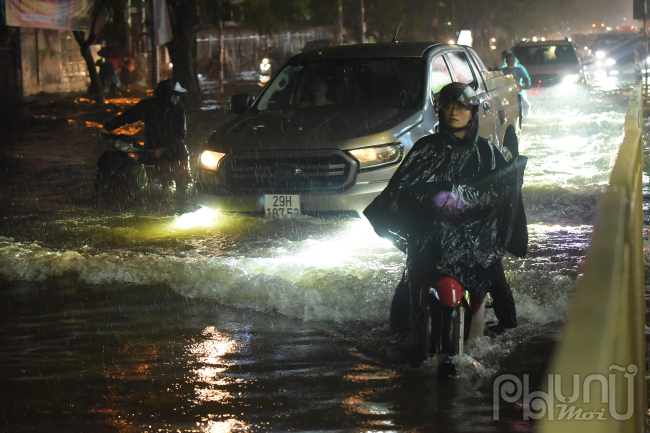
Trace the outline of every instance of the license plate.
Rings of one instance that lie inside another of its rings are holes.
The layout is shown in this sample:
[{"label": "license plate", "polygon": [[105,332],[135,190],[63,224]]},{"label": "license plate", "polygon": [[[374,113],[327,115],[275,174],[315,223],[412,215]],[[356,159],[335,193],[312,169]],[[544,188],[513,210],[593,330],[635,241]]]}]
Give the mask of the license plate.
[{"label": "license plate", "polygon": [[264,195],[265,211],[266,215],[283,215],[300,214],[300,195],[283,195],[268,194]]}]

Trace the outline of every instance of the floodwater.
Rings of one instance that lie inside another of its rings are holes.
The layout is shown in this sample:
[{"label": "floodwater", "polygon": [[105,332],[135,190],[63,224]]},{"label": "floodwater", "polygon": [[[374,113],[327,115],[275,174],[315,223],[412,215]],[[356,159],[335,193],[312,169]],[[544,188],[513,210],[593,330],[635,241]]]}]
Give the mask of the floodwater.
[{"label": "floodwater", "polygon": [[[5,431],[76,432],[136,432],[351,431],[532,432],[534,424],[524,418],[522,404],[499,401],[493,407],[493,385],[499,374],[529,375],[532,389],[538,389],[543,370],[566,313],[588,244],[597,194],[606,182],[623,135],[623,122],[629,91],[596,92],[588,102],[556,106],[539,103],[524,123],[520,151],[530,157],[523,190],[530,232],[530,253],[525,259],[505,258],[506,273],[515,294],[520,326],[494,339],[483,337],[457,360],[457,378],[441,380],[433,359],[417,369],[410,367],[402,345],[390,335],[387,325],[391,296],[403,270],[404,256],[376,235],[365,221],[355,218],[315,218],[306,216],[275,220],[212,211],[171,195],[153,191],[138,203],[116,208],[98,205],[92,198],[94,163],[103,149],[92,136],[89,109],[82,100],[60,107],[58,116],[47,113],[53,105],[40,106],[41,121],[15,134],[7,147],[0,192],[0,428]],[[223,118],[204,107],[188,121],[223,123]],[[190,145],[195,151],[208,132],[197,133]],[[95,122],[110,114],[94,112]]]}]

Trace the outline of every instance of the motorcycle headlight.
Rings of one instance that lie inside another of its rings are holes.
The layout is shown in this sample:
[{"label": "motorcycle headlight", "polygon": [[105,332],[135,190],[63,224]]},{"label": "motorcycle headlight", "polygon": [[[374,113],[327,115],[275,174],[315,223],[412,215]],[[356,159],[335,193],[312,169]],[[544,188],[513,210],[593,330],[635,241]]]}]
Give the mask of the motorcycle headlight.
[{"label": "motorcycle headlight", "polygon": [[225,156],[227,154],[206,150],[202,152],[200,158],[200,162],[203,167],[212,170],[216,170],[219,163]]},{"label": "motorcycle headlight", "polygon": [[616,60],[612,59],[613,58],[608,58],[607,60],[606,58],[605,64],[609,66],[611,66],[615,64],[616,64]]},{"label": "motorcycle headlight", "polygon": [[349,151],[350,154],[359,161],[361,170],[369,168],[373,168],[391,164],[400,161],[402,156],[402,146],[398,143],[388,145],[355,149]]}]

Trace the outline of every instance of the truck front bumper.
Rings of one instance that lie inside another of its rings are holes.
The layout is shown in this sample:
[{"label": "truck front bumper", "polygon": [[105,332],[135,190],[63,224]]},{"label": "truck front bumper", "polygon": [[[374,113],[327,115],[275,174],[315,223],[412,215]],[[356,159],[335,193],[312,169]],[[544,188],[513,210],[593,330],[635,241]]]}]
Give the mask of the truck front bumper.
[{"label": "truck front bumper", "polygon": [[208,187],[198,184],[197,189],[198,203],[216,210],[235,212],[260,213],[265,213],[264,194],[295,194],[300,195],[301,207],[301,213],[356,212],[359,216],[378,194],[387,186],[388,181],[376,181],[374,182],[358,183],[345,191],[337,193],[317,193],[306,191],[298,192],[280,191],[253,193],[234,192],[218,186],[212,186]]}]

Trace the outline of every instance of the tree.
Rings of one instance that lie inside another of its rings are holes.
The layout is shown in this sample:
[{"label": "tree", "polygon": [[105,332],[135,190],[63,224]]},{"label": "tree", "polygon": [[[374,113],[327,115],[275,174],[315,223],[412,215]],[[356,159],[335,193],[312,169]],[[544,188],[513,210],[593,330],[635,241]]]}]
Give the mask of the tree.
[{"label": "tree", "polygon": [[310,6],[309,0],[244,0],[237,17],[239,22],[244,25],[249,26],[261,34],[270,35],[276,33],[288,24],[303,22],[309,18]]},{"label": "tree", "polygon": [[128,0],[94,0],[98,2],[99,7],[105,15],[106,21],[98,35],[98,39],[106,42],[112,46],[117,46],[129,50],[128,41],[128,37],[130,30],[125,14],[128,4]]},{"label": "tree", "polygon": [[[225,20],[230,20],[231,2],[224,0],[167,0],[173,39],[166,44],[173,66],[174,78],[183,84],[188,89],[188,95],[191,100],[199,100],[201,93],[196,71],[195,52],[195,44],[197,31],[202,26],[214,26]],[[308,10],[308,0],[244,0],[238,9],[234,10],[232,18],[241,24],[249,26],[262,34],[271,34],[278,31],[284,25],[291,22],[297,22],[306,18]]]},{"label": "tree", "polygon": [[[167,0],[169,14],[172,31],[172,40],[166,44],[173,65],[173,72],[174,78],[181,83],[188,91],[188,96],[190,100],[198,101],[201,97],[201,93],[196,71],[196,67],[194,57],[197,28],[200,21],[198,12],[199,0]],[[212,3],[219,3],[213,0]]]},{"label": "tree", "polygon": [[91,85],[96,103],[104,105],[105,101],[103,91],[95,65],[95,63],[89,48],[96,38],[95,32],[97,19],[101,8],[97,2],[92,13],[91,24],[88,32],[88,36],[86,39],[84,31],[77,30],[73,31],[75,39],[79,45],[81,54],[85,61],[91,81]]}]

